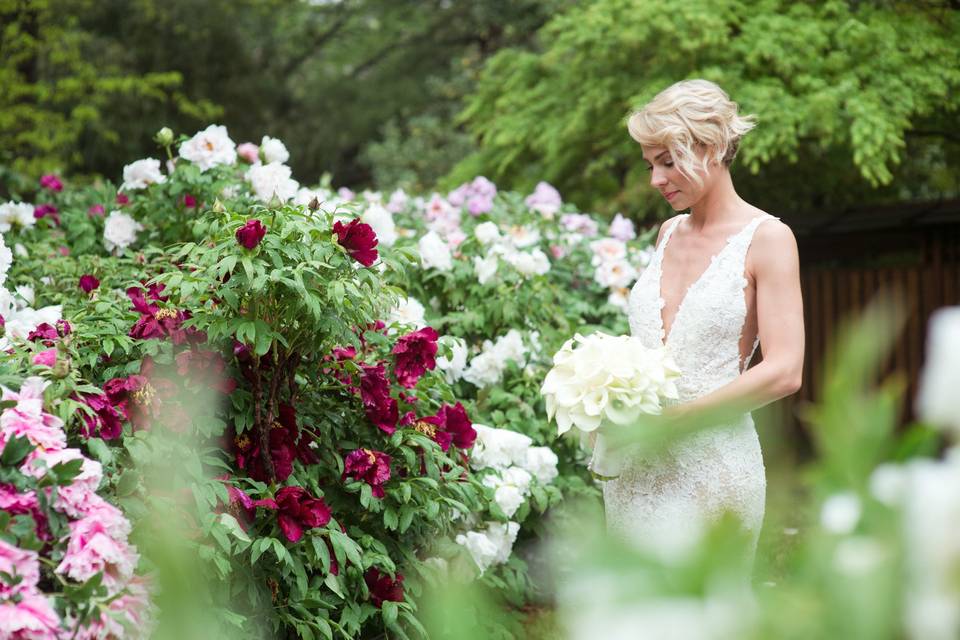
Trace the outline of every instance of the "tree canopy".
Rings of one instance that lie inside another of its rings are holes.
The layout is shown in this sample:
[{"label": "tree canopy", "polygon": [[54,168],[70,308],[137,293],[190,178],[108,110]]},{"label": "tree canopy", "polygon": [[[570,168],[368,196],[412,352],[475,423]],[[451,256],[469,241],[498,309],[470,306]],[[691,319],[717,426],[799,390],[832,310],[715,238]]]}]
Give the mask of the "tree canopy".
[{"label": "tree canopy", "polygon": [[595,0],[557,15],[537,33],[538,49],[506,48],[490,58],[461,118],[479,141],[479,150],[460,163],[449,179],[454,182],[479,173],[521,189],[545,178],[579,204],[648,213],[656,209],[638,146],[627,135],[624,117],[672,83],[685,78],[705,77],[725,88],[745,112],[758,115],[759,126],[744,139],[739,158],[738,183],[745,194],[774,211],[838,208],[866,200],[929,197],[960,190],[960,139],[955,130],[960,81],[960,11],[944,3],[761,0]]}]

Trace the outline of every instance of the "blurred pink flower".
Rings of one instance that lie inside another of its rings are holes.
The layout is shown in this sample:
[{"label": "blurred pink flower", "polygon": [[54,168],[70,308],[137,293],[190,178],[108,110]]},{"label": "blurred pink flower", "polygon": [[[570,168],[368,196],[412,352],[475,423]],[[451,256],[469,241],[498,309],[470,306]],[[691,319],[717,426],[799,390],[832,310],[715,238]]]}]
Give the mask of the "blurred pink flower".
[{"label": "blurred pink flower", "polygon": [[256,144],[249,142],[245,142],[238,145],[236,150],[239,157],[251,164],[255,164],[259,162],[259,148]]},{"label": "blurred pink flower", "polygon": [[80,277],[79,282],[79,286],[84,292],[88,294],[100,286],[100,281],[94,276],[90,274],[85,274]]},{"label": "blurred pink flower", "polygon": [[88,210],[88,216],[93,217],[101,217],[105,215],[105,207],[101,204],[95,204],[90,206]]},{"label": "blurred pink flower", "polygon": [[59,640],[61,631],[59,618],[48,598],[36,592],[32,592],[22,596],[19,602],[10,601],[0,604],[0,638],[11,640]]},{"label": "blurred pink flower", "polygon": [[182,203],[185,208],[197,208],[197,200],[193,195],[189,194],[185,194],[182,199]]},{"label": "blurred pink flower", "polygon": [[7,599],[14,595],[29,593],[35,590],[39,579],[39,562],[37,552],[19,548],[0,539],[0,571],[14,577],[22,578],[17,584],[8,584],[5,580],[0,580],[0,598]]},{"label": "blurred pink flower", "polygon": [[60,192],[63,188],[63,184],[59,177],[53,174],[45,174],[40,179],[40,183],[41,187],[55,192]]},{"label": "blurred pink flower", "polygon": [[32,364],[52,367],[56,364],[57,356],[57,347],[53,347],[37,353],[32,357]]}]

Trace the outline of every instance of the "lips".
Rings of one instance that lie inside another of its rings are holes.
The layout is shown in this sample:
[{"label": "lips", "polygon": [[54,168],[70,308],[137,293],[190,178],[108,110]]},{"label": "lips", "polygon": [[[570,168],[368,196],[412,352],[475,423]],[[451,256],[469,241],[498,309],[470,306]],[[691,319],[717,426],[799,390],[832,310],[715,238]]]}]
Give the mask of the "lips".
[{"label": "lips", "polygon": [[664,196],[666,200],[671,201],[680,193],[679,189],[671,192],[664,192],[663,195]]}]

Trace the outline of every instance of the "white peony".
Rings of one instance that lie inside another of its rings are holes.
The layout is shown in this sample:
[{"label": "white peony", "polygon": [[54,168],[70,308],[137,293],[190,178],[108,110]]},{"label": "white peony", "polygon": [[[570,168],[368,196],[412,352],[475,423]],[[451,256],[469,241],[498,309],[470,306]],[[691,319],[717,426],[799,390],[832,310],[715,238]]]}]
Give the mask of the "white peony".
[{"label": "white peony", "polygon": [[391,193],[387,206],[388,211],[392,213],[398,213],[404,209],[405,209],[410,200],[408,195],[402,189],[398,189]]},{"label": "white peony", "polygon": [[539,231],[529,227],[516,225],[510,227],[507,231],[507,237],[511,243],[515,248],[524,248],[538,243],[541,238]]},{"label": "white peony", "polygon": [[548,257],[539,249],[535,249],[530,252],[513,252],[505,255],[504,259],[520,273],[525,276],[542,275],[547,273],[550,269],[550,263]]},{"label": "white peony", "polygon": [[523,342],[521,333],[515,329],[510,329],[507,333],[499,338],[493,346],[493,350],[499,358],[505,361],[512,360],[522,367],[525,363],[525,359],[527,354],[527,349]]},{"label": "white peony", "polygon": [[378,204],[371,204],[364,212],[361,217],[362,222],[368,224],[373,230],[380,245],[389,247],[395,243],[398,237],[393,216],[388,210]]},{"label": "white peony", "polygon": [[250,182],[255,195],[261,202],[268,203],[276,197],[279,201],[284,203],[289,201],[297,195],[299,183],[291,178],[291,170],[288,166],[278,163],[268,163],[270,164],[252,166],[247,172],[246,179]]},{"label": "white peony", "polygon": [[501,523],[489,522],[486,532],[487,537],[497,545],[498,549],[494,562],[500,564],[507,562],[509,558],[519,530],[519,524],[515,522]]},{"label": "white peony", "polygon": [[463,379],[480,388],[495,385],[500,381],[504,368],[504,364],[497,354],[491,350],[484,350],[470,361],[469,367],[464,371]]},{"label": "white peony", "polygon": [[32,306],[35,301],[35,292],[32,286],[26,285],[21,285],[14,287],[17,294],[23,301],[25,306]]},{"label": "white peony", "polygon": [[660,414],[665,399],[678,399],[676,381],[681,374],[664,348],[647,349],[638,338],[630,336],[612,336],[598,332],[586,337],[578,334],[563,345],[553,358],[554,366],[548,373],[541,388],[549,418],[556,419],[559,433],[563,434],[574,427],[587,432],[596,430],[605,422],[622,425],[632,423],[642,414]]},{"label": "white peony", "polygon": [[408,325],[412,325],[418,329],[426,326],[425,315],[425,308],[420,302],[411,297],[407,297],[400,300],[395,308],[390,312],[389,319],[389,324],[398,323]]},{"label": "white peony", "polygon": [[518,464],[536,478],[541,485],[546,485],[552,482],[558,475],[558,456],[548,447],[543,446],[539,447],[529,447],[526,451],[525,460]]},{"label": "white peony", "polygon": [[421,238],[418,244],[422,264],[425,269],[433,268],[442,271],[447,271],[452,269],[452,256],[448,244],[434,231],[430,231]]},{"label": "white peony", "polygon": [[608,304],[623,310],[627,310],[629,297],[629,289],[625,288],[613,288],[610,293],[607,300]]},{"label": "white peony", "polygon": [[481,575],[493,564],[498,556],[500,550],[498,544],[483,532],[475,531],[470,531],[463,534],[458,535],[455,540],[457,544],[465,547],[480,571]]},{"label": "white peony", "polygon": [[597,283],[604,287],[619,289],[623,289],[629,287],[638,276],[636,269],[625,259],[604,261],[595,269],[594,278]]},{"label": "white peony", "polygon": [[451,349],[451,357],[441,356],[436,357],[436,366],[442,371],[448,384],[452,384],[462,378],[467,362],[468,348],[466,343],[463,339],[447,336],[440,338],[441,343],[449,345]]},{"label": "white peony", "polygon": [[499,228],[496,223],[488,221],[475,226],[474,235],[480,243],[486,245],[501,239]]},{"label": "white peony", "polygon": [[7,274],[13,262],[13,253],[6,245],[4,241],[4,237],[2,233],[0,233],[0,286],[3,286],[6,281]]},{"label": "white peony", "polygon": [[210,125],[204,130],[197,133],[190,139],[182,143],[179,149],[179,156],[197,165],[202,171],[206,171],[218,165],[232,165],[236,163],[237,155],[235,143],[229,138],[226,127],[219,125]]},{"label": "white peony", "polygon": [[960,440],[960,390],[960,306],[939,309],[932,315],[929,323],[925,363],[921,372],[916,407],[919,416],[932,424],[949,430],[955,440]]},{"label": "white peony", "polygon": [[298,190],[296,195],[293,200],[294,204],[305,206],[310,204],[315,199],[320,203],[324,203],[329,200],[332,195],[328,190],[322,189],[312,189],[305,187],[298,188]]},{"label": "white peony", "polygon": [[34,206],[27,203],[21,203],[10,201],[0,206],[0,232],[6,233],[14,227],[23,228],[30,228],[34,226],[36,222],[34,215]]},{"label": "white peony", "polygon": [[829,532],[837,534],[849,534],[854,530],[860,519],[862,509],[860,499],[856,494],[848,492],[831,495],[825,500],[821,510],[820,518],[821,526]]},{"label": "white peony", "polygon": [[[478,435],[474,446],[470,453],[470,464],[475,469],[493,468],[500,470],[516,465],[526,468],[528,460],[528,453],[532,444],[532,439],[524,434],[506,429],[495,428],[480,424],[473,424]],[[532,473],[531,469],[526,470]]]},{"label": "white peony", "polygon": [[118,253],[136,242],[138,232],[144,228],[141,224],[127,214],[114,209],[107,217],[104,222],[104,231],[103,236],[105,248],[110,252]]},{"label": "white peony", "polygon": [[123,167],[123,183],[119,189],[126,191],[131,190],[137,190],[146,188],[152,184],[158,184],[166,182],[166,178],[162,173],[160,169],[160,160],[152,158],[140,159]]},{"label": "white peony", "polygon": [[523,493],[518,487],[512,485],[501,485],[495,489],[494,496],[494,500],[505,516],[509,518],[513,516],[526,499]]},{"label": "white peony", "polygon": [[620,261],[625,259],[627,255],[627,245],[622,241],[615,238],[602,238],[602,239],[591,241],[589,245],[593,255],[591,263],[594,267],[608,261]]},{"label": "white peony", "polygon": [[266,163],[277,163],[281,164],[286,163],[289,159],[290,155],[284,143],[278,139],[267,136],[263,136],[260,147],[260,152],[263,156]]},{"label": "white peony", "polygon": [[488,283],[495,275],[498,269],[499,263],[499,258],[496,253],[491,252],[484,258],[477,256],[473,257],[474,265],[474,270],[478,280],[479,284],[484,285]]}]

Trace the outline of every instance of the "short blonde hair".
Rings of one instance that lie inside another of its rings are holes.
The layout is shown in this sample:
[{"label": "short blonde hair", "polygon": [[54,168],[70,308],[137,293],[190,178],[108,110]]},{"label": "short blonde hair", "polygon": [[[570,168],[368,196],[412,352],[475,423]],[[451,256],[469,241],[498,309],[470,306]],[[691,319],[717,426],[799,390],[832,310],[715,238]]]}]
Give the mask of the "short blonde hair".
[{"label": "short blonde hair", "polygon": [[[742,137],[755,126],[755,117],[738,115],[738,105],[715,83],[700,79],[677,82],[661,92],[641,109],[631,114],[627,124],[630,135],[641,145],[666,147],[683,175],[700,183],[699,169],[706,170],[711,163],[730,165],[735,157]],[[705,150],[702,160],[698,160],[697,153],[698,147]]]}]

